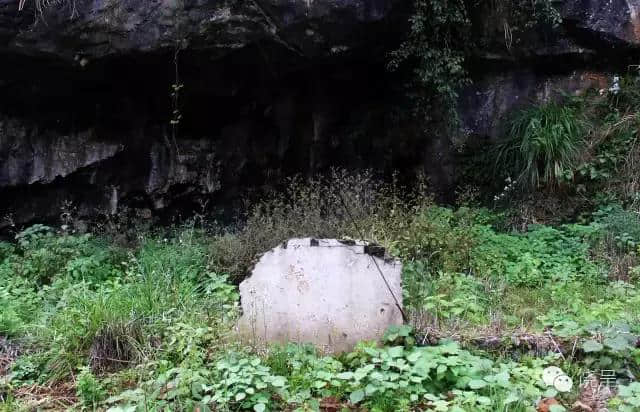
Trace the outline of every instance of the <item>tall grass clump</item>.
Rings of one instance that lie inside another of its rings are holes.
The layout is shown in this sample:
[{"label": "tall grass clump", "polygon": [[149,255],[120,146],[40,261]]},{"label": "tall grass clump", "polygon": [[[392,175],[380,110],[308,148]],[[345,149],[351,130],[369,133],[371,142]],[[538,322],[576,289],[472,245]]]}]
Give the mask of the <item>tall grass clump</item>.
[{"label": "tall grass clump", "polygon": [[579,160],[587,126],[582,116],[580,104],[560,104],[553,101],[539,106],[534,106],[524,109],[517,113],[511,122],[510,130],[507,139],[499,147],[499,153],[497,163],[500,170],[507,170],[511,172],[516,180],[524,189],[537,189],[543,187],[552,190],[560,188],[565,183],[573,179],[573,174]]},{"label": "tall grass clump", "polygon": [[0,335],[20,341],[26,352],[40,353],[42,361],[41,381],[60,380],[72,375],[81,367],[88,365],[98,372],[117,370],[153,358],[166,331],[178,322],[196,325],[220,324],[226,319],[231,321],[237,297],[235,288],[210,269],[208,241],[192,228],[177,230],[167,238],[143,237],[137,249],[126,249],[115,247],[89,235],[56,235],[48,228],[37,226],[19,233],[16,246],[2,245],[3,258],[0,262],[0,302],[3,306],[0,316]]},{"label": "tall grass clump", "polygon": [[178,323],[204,325],[215,323],[229,313],[229,319],[234,317],[229,310],[236,299],[234,287],[224,283],[224,278],[210,271],[208,265],[207,247],[202,238],[193,238],[192,232],[184,232],[170,240],[153,238],[145,241],[136,253],[132,253],[125,265],[123,276],[110,282],[102,283],[95,289],[79,282],[66,289],[61,301],[61,309],[52,314],[41,337],[51,342],[49,369],[54,377],[67,375],[76,367],[79,353],[95,370],[106,370],[121,366],[129,366],[143,359],[152,359],[158,343],[167,329]]}]

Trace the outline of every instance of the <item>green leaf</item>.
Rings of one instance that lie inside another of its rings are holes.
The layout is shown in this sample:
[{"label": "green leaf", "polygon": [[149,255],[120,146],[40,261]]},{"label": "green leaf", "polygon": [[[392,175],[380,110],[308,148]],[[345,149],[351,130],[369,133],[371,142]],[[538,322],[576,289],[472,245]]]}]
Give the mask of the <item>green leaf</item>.
[{"label": "green leaf", "polygon": [[629,348],[630,346],[627,340],[624,336],[620,335],[618,335],[614,338],[608,338],[604,339],[603,343],[608,347],[616,351],[623,351]]},{"label": "green leaf", "polygon": [[271,382],[274,387],[284,387],[286,383],[286,379],[283,377],[279,376],[275,376],[274,378],[273,376],[272,382]]},{"label": "green leaf", "polygon": [[264,412],[266,408],[265,404],[261,403],[255,404],[253,408],[255,412]]},{"label": "green leaf", "polygon": [[417,351],[414,351],[407,356],[407,360],[412,363],[415,363],[421,356],[421,352]]},{"label": "green leaf", "polygon": [[618,391],[618,395],[622,397],[629,397],[633,396],[633,393],[629,386],[620,385]]},{"label": "green leaf", "polygon": [[235,397],[236,402],[240,401],[246,398],[246,393],[242,392],[238,393],[237,393]]},{"label": "green leaf", "polygon": [[506,405],[512,403],[517,402],[522,398],[516,393],[510,393],[506,399],[505,398],[504,404]]},{"label": "green leaf", "polygon": [[404,348],[401,346],[396,346],[388,349],[389,357],[390,355],[393,359],[394,358],[402,357],[402,356],[404,352]]},{"label": "green leaf", "polygon": [[588,340],[583,343],[583,350],[588,353],[601,351],[603,349],[603,345],[600,343],[594,340]]},{"label": "green leaf", "polygon": [[371,395],[377,391],[378,389],[377,387],[370,383],[365,387],[365,391],[366,395]]},{"label": "green leaf", "polygon": [[360,402],[364,399],[365,395],[365,392],[362,390],[355,390],[357,391],[352,392],[350,396],[350,402],[354,404],[356,404]]},{"label": "green leaf", "polygon": [[469,387],[474,390],[482,388],[486,386],[487,386],[487,382],[483,381],[485,380],[474,379],[469,382]]},{"label": "green leaf", "polygon": [[483,405],[489,405],[491,404],[491,400],[489,397],[481,396],[477,398],[477,402]]},{"label": "green leaf", "polygon": [[348,380],[353,379],[354,376],[353,372],[343,372],[336,375],[336,378],[344,380]]}]

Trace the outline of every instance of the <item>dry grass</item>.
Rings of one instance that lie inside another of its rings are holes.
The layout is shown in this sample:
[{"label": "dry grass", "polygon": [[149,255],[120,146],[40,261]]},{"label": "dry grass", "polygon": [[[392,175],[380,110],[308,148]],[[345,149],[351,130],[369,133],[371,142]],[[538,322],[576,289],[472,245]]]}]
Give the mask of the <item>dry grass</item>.
[{"label": "dry grass", "polygon": [[27,386],[22,386],[16,389],[13,394],[16,399],[23,405],[25,410],[40,411],[50,410],[55,411],[69,410],[78,402],[76,397],[75,386],[74,382],[66,382],[46,386],[34,384]]},{"label": "dry grass", "polygon": [[91,346],[89,358],[91,366],[94,372],[113,372],[130,366],[136,363],[140,360],[141,356],[140,346],[139,342],[143,341],[142,330],[140,325],[134,322],[120,323],[106,326],[96,335]]},{"label": "dry grass", "polygon": [[215,242],[212,255],[217,258],[216,266],[241,278],[248,273],[258,256],[290,238],[303,237],[347,239],[359,239],[376,242],[388,248],[415,215],[416,208],[431,202],[431,198],[423,195],[423,186],[408,194],[395,184],[385,184],[374,178],[371,172],[350,173],[343,170],[334,170],[327,175],[308,179],[296,178],[291,179],[284,190],[251,206],[244,223],[234,232],[222,237]]},{"label": "dry grass", "polygon": [[[622,171],[622,175],[626,177],[624,188],[623,188],[625,197],[634,199],[634,208],[638,211],[640,211],[640,198],[637,197],[640,192],[640,143],[636,137],[629,149]],[[636,126],[640,128],[640,114],[635,118]]]},{"label": "dry grass", "polygon": [[494,352],[507,353],[519,352],[537,356],[545,356],[550,352],[558,353],[565,359],[574,358],[580,337],[560,337],[553,335],[551,331],[539,332],[533,332],[524,327],[508,328],[499,321],[487,326],[464,327],[452,325],[447,325],[442,327],[430,326],[422,324],[414,318],[412,322],[415,328],[419,344],[426,345],[434,345],[444,339],[460,342],[463,346],[472,347]]},{"label": "dry grass", "polygon": [[18,346],[12,343],[4,337],[0,336],[0,377],[1,377],[7,374],[12,363],[17,358],[19,354],[19,350]]}]

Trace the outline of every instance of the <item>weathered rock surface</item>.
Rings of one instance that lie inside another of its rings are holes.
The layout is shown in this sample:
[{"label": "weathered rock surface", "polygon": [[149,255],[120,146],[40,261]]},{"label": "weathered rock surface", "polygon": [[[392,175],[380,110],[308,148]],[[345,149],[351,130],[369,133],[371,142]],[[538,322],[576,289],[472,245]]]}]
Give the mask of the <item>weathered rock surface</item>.
[{"label": "weathered rock surface", "polygon": [[[166,209],[192,209],[207,199],[210,206],[227,205],[248,189],[271,187],[292,173],[312,174],[334,166],[374,169],[386,174],[397,168],[407,176],[425,171],[436,188],[449,189],[455,177],[455,153],[445,136],[434,136],[398,116],[405,78],[384,69],[389,53],[402,40],[410,2],[395,0],[54,0],[39,13],[35,8],[36,0],[27,0],[25,10],[18,12],[18,0],[0,0],[0,189],[0,231],[6,224],[2,218],[9,214],[16,223],[57,218],[62,204],[73,202],[84,217],[125,205],[161,214]],[[504,21],[483,3],[472,18],[482,40],[469,67],[475,84],[461,94],[460,111],[465,133],[471,143],[499,136],[502,119],[518,106],[554,95],[556,89],[572,92],[594,85],[601,87],[613,73],[623,71],[640,56],[639,0],[566,0],[557,4],[565,20],[553,34],[535,33],[516,45],[505,44]],[[182,119],[176,134],[169,125],[174,107],[170,97],[171,85],[176,83],[176,67],[183,86],[178,104]],[[178,64],[173,60],[179,47]]]},{"label": "weathered rock surface", "polygon": [[18,13],[16,0],[0,0],[0,44],[7,51],[25,54],[48,54],[69,60],[81,57],[96,59],[108,56],[142,52],[157,52],[163,49],[173,49],[177,42],[188,41],[191,48],[225,53],[264,41],[275,42],[297,54],[309,56],[342,52],[367,40],[362,31],[364,24],[379,21],[386,17],[397,0],[370,0],[364,1],[342,0],[233,0],[61,0],[52,2],[40,12],[35,9],[36,0],[26,0],[26,8],[22,13]]},{"label": "weathered rock surface", "polygon": [[547,101],[562,94],[580,93],[590,88],[601,89],[608,89],[612,83],[612,74],[597,71],[582,69],[576,70],[566,73],[537,73],[531,69],[517,69],[508,72],[491,74],[478,79],[468,88],[461,93],[460,104],[461,121],[465,133],[494,139],[499,137],[502,132],[505,118],[515,109],[525,106],[534,102]]},{"label": "weathered rock surface", "polygon": [[45,184],[53,182],[57,178],[63,178],[77,170],[100,162],[113,157],[123,149],[122,145],[99,140],[89,130],[75,134],[47,136],[47,131],[42,131],[35,128],[26,129],[18,122],[13,119],[0,120],[0,147],[5,148],[0,153],[0,187],[27,185],[36,183]]},{"label": "weathered rock surface", "polygon": [[573,24],[593,41],[595,37],[599,37],[602,42],[610,45],[625,46],[635,46],[640,45],[640,0],[583,0],[581,1],[563,1],[560,5],[561,13],[567,24]]},{"label": "weathered rock surface", "polygon": [[263,255],[255,266],[250,277],[240,284],[241,301],[243,314],[238,324],[239,332],[249,341],[259,344],[285,342],[313,343],[326,352],[348,351],[360,340],[379,340],[390,325],[402,324],[402,315],[393,297],[377,269],[374,260],[378,264],[400,304],[402,304],[401,265],[398,261],[386,260],[367,254],[363,243],[348,245],[335,240],[316,240],[306,239],[293,239]]}]

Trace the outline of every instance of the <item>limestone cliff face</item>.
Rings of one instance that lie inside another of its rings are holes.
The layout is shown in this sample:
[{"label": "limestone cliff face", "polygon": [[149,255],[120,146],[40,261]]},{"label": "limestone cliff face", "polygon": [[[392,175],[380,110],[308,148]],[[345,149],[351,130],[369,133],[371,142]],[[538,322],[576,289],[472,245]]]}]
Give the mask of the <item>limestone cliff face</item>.
[{"label": "limestone cliff face", "polygon": [[[82,216],[114,211],[123,205],[156,211],[194,206],[199,200],[210,200],[209,205],[227,205],[247,189],[276,185],[285,176],[295,173],[311,174],[333,166],[376,169],[383,173],[398,169],[407,173],[425,170],[435,184],[447,188],[455,172],[455,160],[447,138],[430,135],[414,125],[397,120],[403,80],[385,69],[389,51],[397,47],[406,29],[410,1],[395,0],[58,0],[37,11],[36,0],[26,0],[25,10],[18,11],[18,0],[0,0],[0,218],[8,214],[18,223],[57,217],[63,204],[73,202]],[[551,38],[538,37],[512,48],[504,44],[503,21],[487,18],[491,11],[479,10],[472,18],[486,40],[475,52],[470,67],[474,85],[461,93],[460,108],[465,137],[478,141],[497,136],[501,118],[515,107],[534,99],[548,98],[558,89],[573,91],[589,86],[606,87],[611,75],[633,61],[640,42],[638,15],[640,0],[566,0],[558,5],[565,20]],[[170,93],[177,76],[181,85],[178,106],[182,118],[177,128],[170,126],[175,106]]]}]

